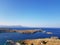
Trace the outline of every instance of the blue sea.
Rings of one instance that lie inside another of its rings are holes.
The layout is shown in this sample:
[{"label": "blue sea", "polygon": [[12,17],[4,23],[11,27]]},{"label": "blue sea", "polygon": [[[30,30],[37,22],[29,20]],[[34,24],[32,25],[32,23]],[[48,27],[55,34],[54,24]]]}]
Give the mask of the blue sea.
[{"label": "blue sea", "polygon": [[[47,32],[52,32],[54,34],[48,34],[40,32],[38,32],[31,34],[24,34],[13,32],[15,33],[10,32],[12,33],[0,33],[0,45],[5,45],[3,44],[7,41],[5,40],[12,40],[16,41],[19,40],[32,39],[45,38],[50,38],[52,36],[56,36],[60,38],[60,28],[38,28],[41,29]],[[36,28],[10,28],[13,29],[23,30],[34,29],[38,29]]]}]

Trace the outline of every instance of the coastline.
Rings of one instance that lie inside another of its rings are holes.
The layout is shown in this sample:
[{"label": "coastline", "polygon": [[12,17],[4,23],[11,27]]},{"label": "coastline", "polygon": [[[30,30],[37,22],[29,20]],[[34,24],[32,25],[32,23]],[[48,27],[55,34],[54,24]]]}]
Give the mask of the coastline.
[{"label": "coastline", "polygon": [[41,38],[43,39],[29,39],[21,41],[17,41],[21,44],[32,45],[32,44],[35,45],[59,45],[60,43],[60,39],[52,38],[43,38],[45,39]]}]

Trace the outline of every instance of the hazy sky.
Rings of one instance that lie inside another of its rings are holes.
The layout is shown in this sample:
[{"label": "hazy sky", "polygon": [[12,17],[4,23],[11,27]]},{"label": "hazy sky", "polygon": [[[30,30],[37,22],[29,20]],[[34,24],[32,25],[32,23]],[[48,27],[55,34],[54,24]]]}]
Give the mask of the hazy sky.
[{"label": "hazy sky", "polygon": [[0,25],[17,25],[30,26],[43,27],[60,27],[60,0],[0,0]]}]

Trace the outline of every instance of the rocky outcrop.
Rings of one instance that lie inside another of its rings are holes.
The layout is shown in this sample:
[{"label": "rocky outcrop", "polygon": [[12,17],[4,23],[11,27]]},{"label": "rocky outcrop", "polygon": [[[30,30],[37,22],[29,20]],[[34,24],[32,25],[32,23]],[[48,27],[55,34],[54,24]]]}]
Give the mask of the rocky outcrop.
[{"label": "rocky outcrop", "polygon": [[46,32],[46,34],[54,34],[51,32]]},{"label": "rocky outcrop", "polygon": [[30,34],[38,32],[43,32],[43,30],[16,30],[4,29],[0,29],[0,33],[11,32],[16,32],[24,34]]},{"label": "rocky outcrop", "polygon": [[6,45],[22,45],[20,43],[12,40],[8,40],[3,44]]},{"label": "rocky outcrop", "polygon": [[56,39],[46,38],[44,39],[34,39],[28,40],[30,39],[21,41],[19,42],[23,42],[20,44],[32,45],[60,45],[60,39]]}]

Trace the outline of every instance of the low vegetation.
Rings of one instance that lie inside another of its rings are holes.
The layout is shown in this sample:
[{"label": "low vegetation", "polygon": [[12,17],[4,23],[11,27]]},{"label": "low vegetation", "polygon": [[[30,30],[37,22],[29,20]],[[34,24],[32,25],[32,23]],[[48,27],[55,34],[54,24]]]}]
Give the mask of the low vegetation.
[{"label": "low vegetation", "polygon": [[19,45],[60,45],[60,39],[57,39],[53,38],[55,39],[51,38],[47,38],[43,39],[33,39],[29,40],[17,41],[21,44]]}]

